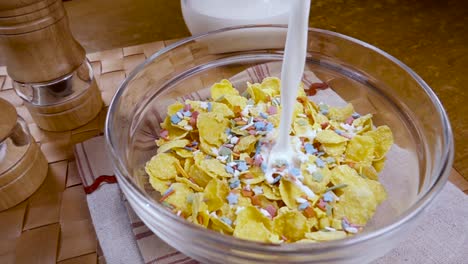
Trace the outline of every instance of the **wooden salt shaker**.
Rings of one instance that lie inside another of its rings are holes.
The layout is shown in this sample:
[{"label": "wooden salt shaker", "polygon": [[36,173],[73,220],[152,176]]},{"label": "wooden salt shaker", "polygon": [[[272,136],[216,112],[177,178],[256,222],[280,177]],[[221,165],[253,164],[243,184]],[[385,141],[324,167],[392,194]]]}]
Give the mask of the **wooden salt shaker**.
[{"label": "wooden salt shaker", "polygon": [[85,124],[97,116],[102,106],[100,93],[93,75],[92,69],[86,59],[84,50],[71,34],[68,24],[68,20],[61,0],[32,0],[10,1],[0,0],[0,52],[6,59],[8,75],[14,80],[13,84],[16,92],[21,97],[34,120],[42,129],[52,131],[61,131],[70,130]]},{"label": "wooden salt shaker", "polygon": [[0,211],[10,208],[21,202],[30,196],[42,183],[47,175],[48,167],[47,161],[40,149],[30,134],[27,125],[23,119],[17,115],[16,109],[8,102],[0,98],[0,108],[2,112],[2,118],[0,118]]}]

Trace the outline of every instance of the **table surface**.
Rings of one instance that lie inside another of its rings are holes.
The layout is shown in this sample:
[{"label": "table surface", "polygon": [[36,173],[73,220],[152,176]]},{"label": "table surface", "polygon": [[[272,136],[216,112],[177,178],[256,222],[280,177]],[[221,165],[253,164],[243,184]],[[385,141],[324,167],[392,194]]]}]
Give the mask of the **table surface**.
[{"label": "table surface", "polygon": [[[111,99],[119,84],[133,68],[144,60],[150,55],[173,41],[160,41],[134,46],[87,54],[92,65],[102,96],[105,106],[99,115],[88,124],[72,131],[64,132],[49,132],[43,131],[37,127],[20,99],[13,90],[11,79],[7,76],[5,67],[0,67],[0,97],[7,99],[15,106],[18,112],[27,122],[32,135],[39,144],[49,163],[49,171],[45,181],[41,186],[38,191],[25,201],[15,207],[0,213],[0,233],[2,237],[0,241],[0,263],[51,263],[72,264],[105,263],[97,241],[88,209],[85,196],[77,170],[73,152],[73,145],[102,133],[107,109]],[[467,194],[468,192],[468,182],[453,169],[449,179]]]}]

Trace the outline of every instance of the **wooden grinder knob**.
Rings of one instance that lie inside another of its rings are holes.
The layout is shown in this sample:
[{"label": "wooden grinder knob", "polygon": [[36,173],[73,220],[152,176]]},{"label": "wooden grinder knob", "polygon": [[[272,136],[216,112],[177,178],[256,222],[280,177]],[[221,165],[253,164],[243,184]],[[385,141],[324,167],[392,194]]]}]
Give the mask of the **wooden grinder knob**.
[{"label": "wooden grinder knob", "polygon": [[0,142],[4,141],[9,135],[13,129],[16,125],[18,116],[16,110],[13,105],[1,98],[0,99],[0,108],[2,112],[2,116],[0,119]]},{"label": "wooden grinder knob", "polygon": [[0,108],[2,112],[2,118],[0,118],[0,211],[7,209],[15,205],[28,198],[42,183],[47,175],[48,163],[40,149],[28,132],[26,123],[18,116],[14,107],[8,102],[0,98]]}]

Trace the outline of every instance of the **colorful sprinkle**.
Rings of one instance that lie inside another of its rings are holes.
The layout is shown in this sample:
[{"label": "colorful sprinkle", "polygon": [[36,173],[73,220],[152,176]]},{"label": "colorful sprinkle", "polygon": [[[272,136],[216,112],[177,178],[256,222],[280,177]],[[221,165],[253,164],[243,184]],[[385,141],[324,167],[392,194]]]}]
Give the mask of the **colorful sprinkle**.
[{"label": "colorful sprinkle", "polygon": [[265,130],[266,126],[264,122],[255,122],[255,129],[257,130],[261,130],[259,131],[264,130]]},{"label": "colorful sprinkle", "polygon": [[332,202],[334,199],[334,195],[329,191],[330,192],[326,192],[323,196],[323,200],[326,202]]},{"label": "colorful sprinkle", "polygon": [[166,139],[168,139],[169,133],[169,131],[165,129],[162,129],[159,134],[161,138]]},{"label": "colorful sprinkle", "polygon": [[260,186],[256,186],[252,189],[255,194],[256,195],[263,194],[263,188]]},{"label": "colorful sprinkle", "polygon": [[305,143],[307,144],[304,144],[304,148],[307,154],[313,155],[314,154],[318,152],[317,149],[315,149],[313,145],[309,143]]},{"label": "colorful sprinkle", "polygon": [[317,166],[314,164],[308,164],[306,170],[307,168],[307,171],[311,174],[312,174],[317,171]]},{"label": "colorful sprinkle", "polygon": [[262,118],[267,119],[268,119],[268,115],[262,112],[259,113],[261,114],[259,114]]},{"label": "colorful sprinkle", "polygon": [[342,184],[338,184],[333,186],[326,189],[326,192],[341,188],[343,188],[347,187],[347,184],[341,183]]},{"label": "colorful sprinkle", "polygon": [[271,123],[267,123],[266,128],[265,126],[265,131],[268,131],[269,132],[273,130],[274,129],[274,125]]},{"label": "colorful sprinkle", "polygon": [[272,183],[270,184],[275,184],[281,180],[281,175],[280,175],[275,178],[274,179]]},{"label": "colorful sprinkle", "polygon": [[316,165],[321,168],[325,167],[326,164],[325,163],[322,159],[318,158],[315,160]]},{"label": "colorful sprinkle", "polygon": [[234,136],[230,139],[230,143],[235,145],[236,144],[239,142],[239,138],[235,136]]},{"label": "colorful sprinkle", "polygon": [[200,106],[202,109],[207,109],[208,107],[208,103],[206,102],[202,102],[201,101]]},{"label": "colorful sprinkle", "polygon": [[177,114],[173,114],[175,115],[172,115],[170,119],[171,121],[171,123],[176,124],[178,124],[181,120],[182,119],[178,117]]},{"label": "colorful sprinkle", "polygon": [[166,190],[160,199],[160,202],[163,202],[165,200],[171,195],[175,192],[175,190],[171,188],[170,188]]},{"label": "colorful sprinkle", "polygon": [[238,196],[235,194],[231,192],[230,192],[226,198],[229,204],[232,205],[237,204],[238,202]]},{"label": "colorful sprinkle", "polygon": [[356,119],[360,117],[362,116],[360,114],[355,112],[355,113],[352,114],[352,116],[355,120]]},{"label": "colorful sprinkle", "polygon": [[212,104],[213,103],[209,102],[207,104],[207,111],[210,112],[212,111]]},{"label": "colorful sprinkle", "polygon": [[273,205],[269,204],[270,205],[267,205],[264,209],[270,214],[272,218],[276,216],[277,212],[277,210]]},{"label": "colorful sprinkle", "polygon": [[342,130],[336,129],[334,130],[336,134],[341,135],[344,133]]},{"label": "colorful sprinkle", "polygon": [[240,180],[238,178],[234,178],[230,180],[230,184],[229,185],[231,189],[234,189],[239,187],[240,185]]},{"label": "colorful sprinkle", "polygon": [[309,202],[305,201],[307,202],[302,203],[298,206],[298,210],[302,211],[306,209],[306,208],[310,206]]},{"label": "colorful sprinkle", "polygon": [[322,176],[321,172],[317,171],[313,172],[312,175],[313,179],[317,182],[321,182],[323,178],[323,174]]},{"label": "colorful sprinkle", "polygon": [[324,211],[326,211],[326,207],[327,203],[322,199],[321,198],[317,204],[318,207]]},{"label": "colorful sprinkle", "polygon": [[227,165],[225,167],[226,172],[227,172],[231,174],[235,173],[234,172],[234,170],[231,166]]},{"label": "colorful sprinkle", "polygon": [[232,220],[226,217],[220,217],[220,220],[230,226],[232,225]]},{"label": "colorful sprinkle", "polygon": [[245,161],[243,161],[239,163],[237,168],[238,168],[239,171],[243,172],[249,169],[248,168],[248,167]]},{"label": "colorful sprinkle", "polygon": [[277,107],[275,106],[270,106],[267,110],[268,114],[271,115],[277,114]]}]

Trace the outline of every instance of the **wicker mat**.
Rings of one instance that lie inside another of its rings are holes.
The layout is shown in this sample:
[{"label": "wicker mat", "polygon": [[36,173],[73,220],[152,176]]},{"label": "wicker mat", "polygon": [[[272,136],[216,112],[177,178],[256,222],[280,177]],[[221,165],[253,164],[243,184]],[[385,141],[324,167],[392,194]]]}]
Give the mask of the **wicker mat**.
[{"label": "wicker mat", "polygon": [[[25,119],[34,138],[39,143],[49,163],[49,171],[46,180],[36,192],[28,199],[15,207],[0,213],[0,263],[51,263],[72,264],[105,263],[98,245],[88,209],[85,196],[77,170],[72,149],[73,145],[102,133],[108,105],[118,86],[132,69],[152,54],[174,41],[163,41],[93,53],[88,55],[101,91],[105,106],[99,115],[88,124],[72,131],[52,133],[40,130],[34,122],[20,99],[12,89],[12,80],[7,76],[5,67],[0,67],[0,96],[15,105],[19,114]],[[468,182],[461,176],[453,170],[451,177],[451,181],[464,191],[468,193]]]}]

